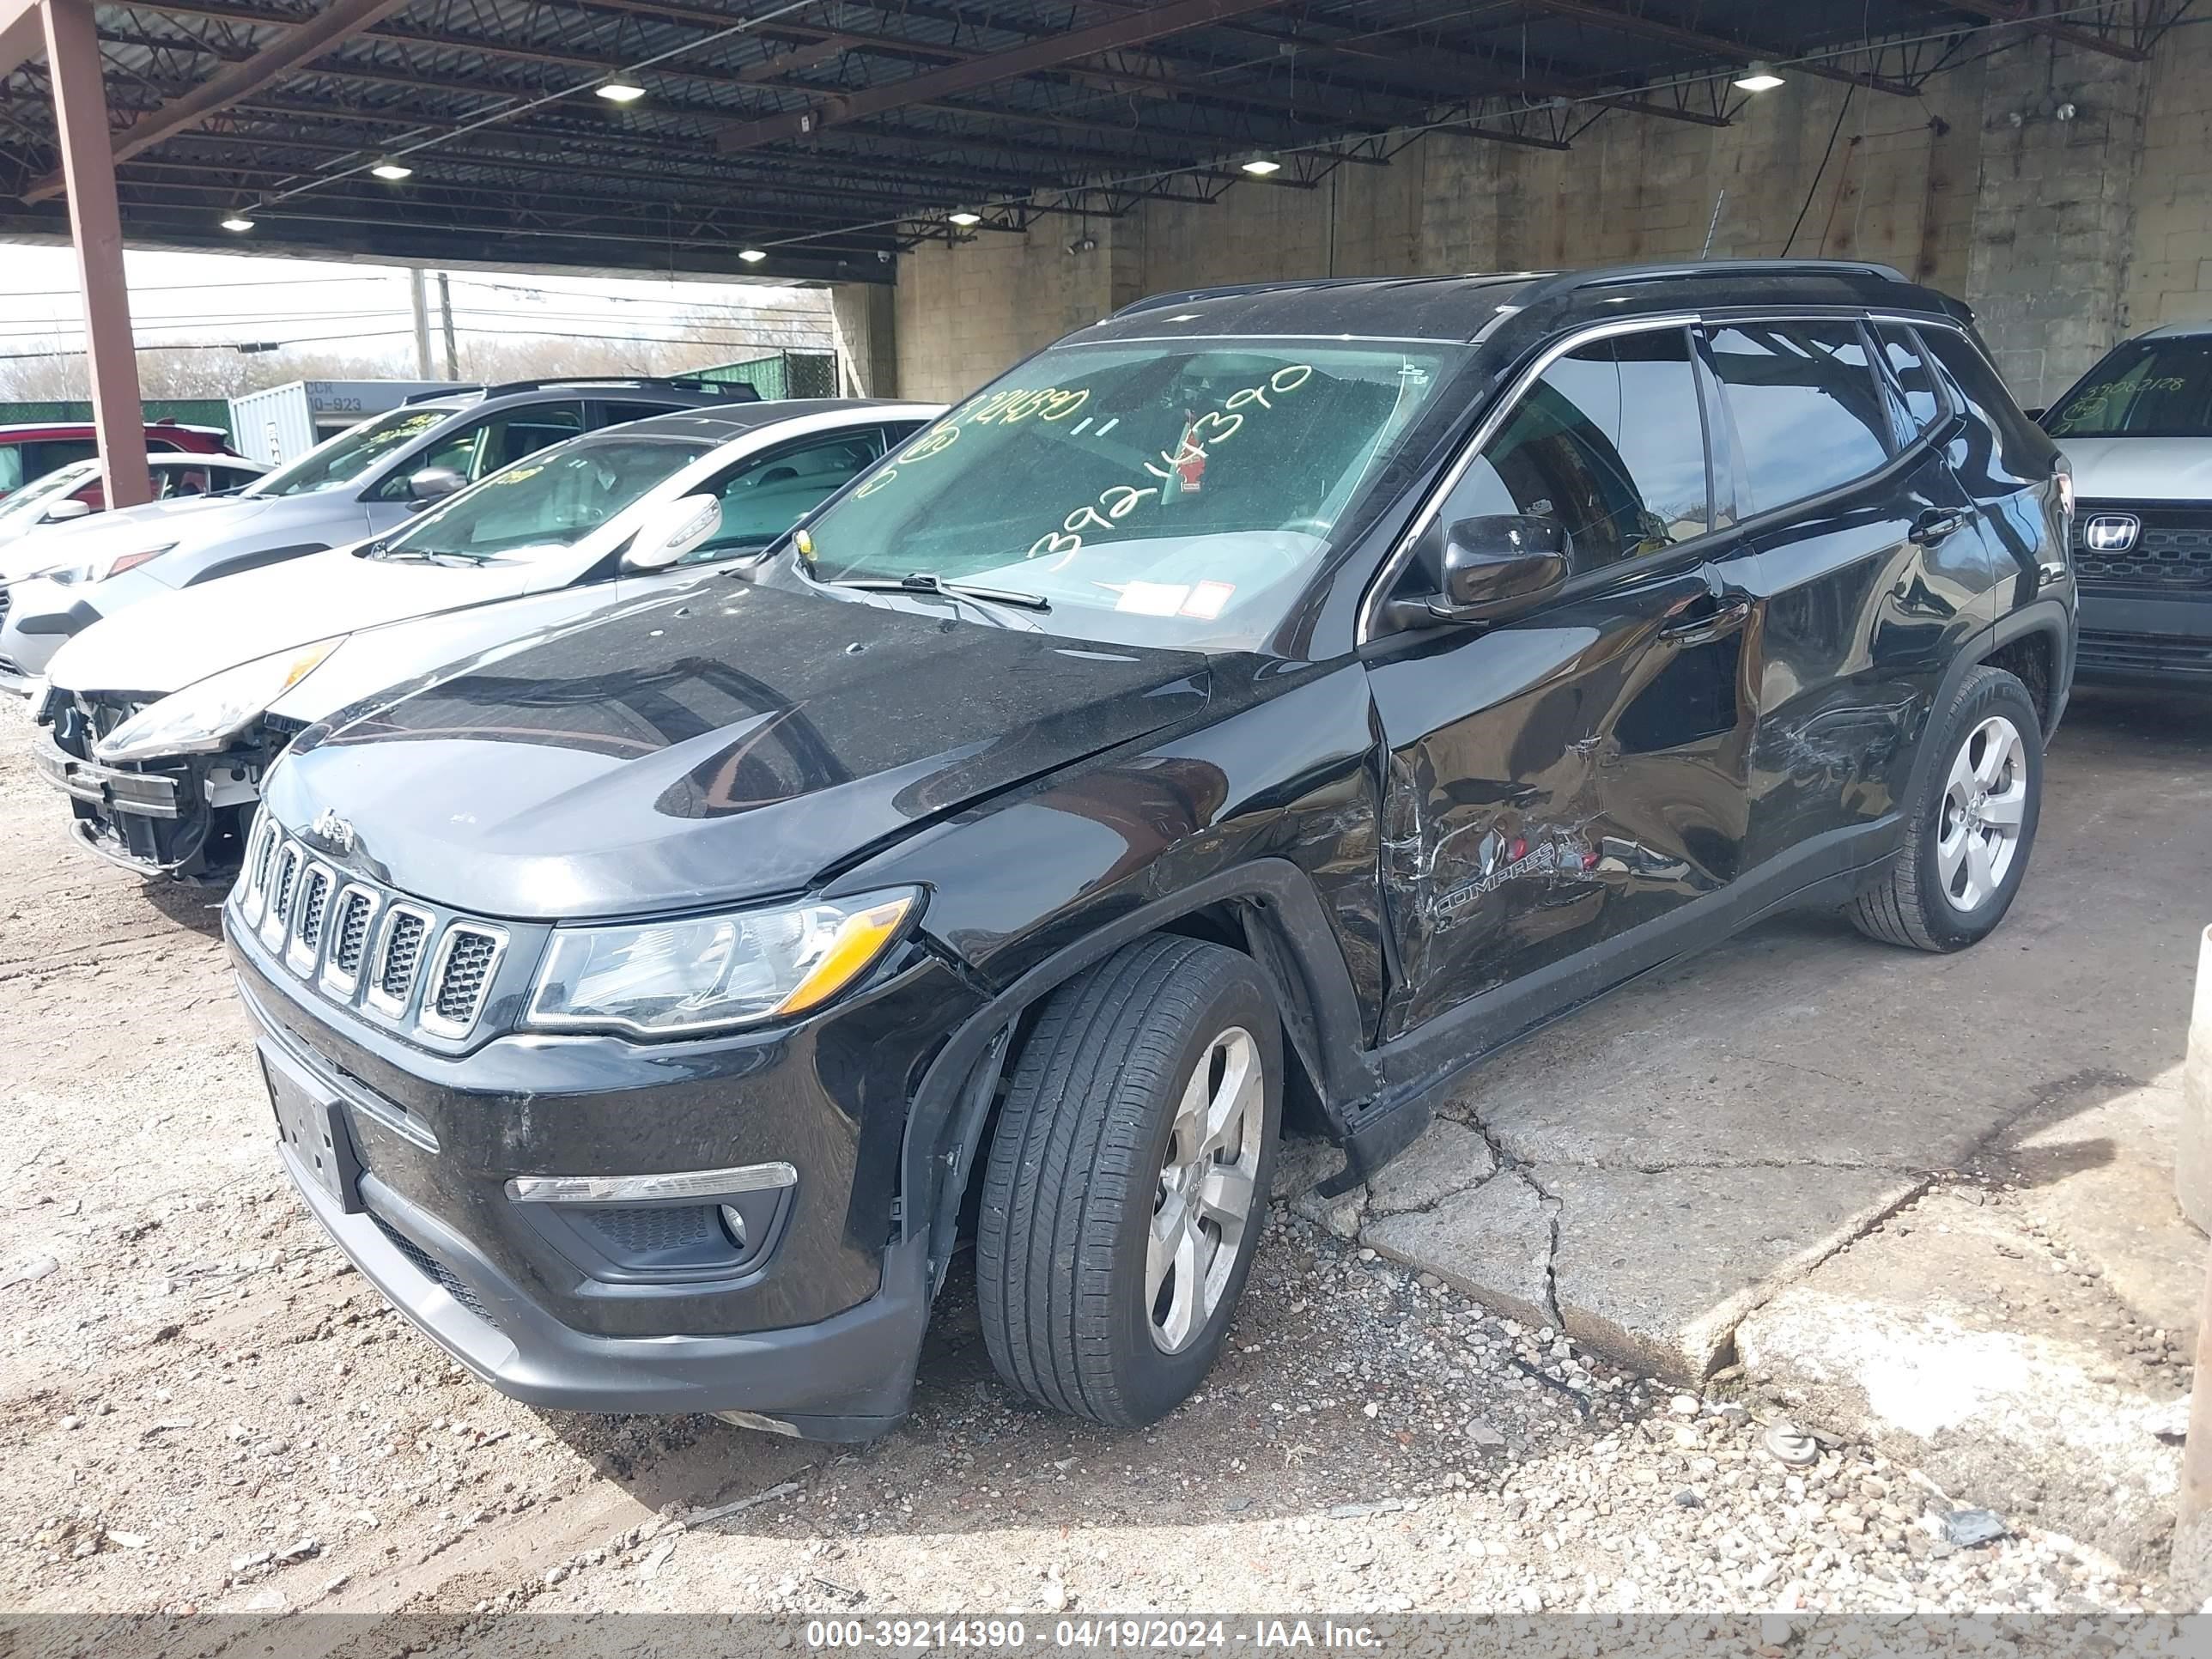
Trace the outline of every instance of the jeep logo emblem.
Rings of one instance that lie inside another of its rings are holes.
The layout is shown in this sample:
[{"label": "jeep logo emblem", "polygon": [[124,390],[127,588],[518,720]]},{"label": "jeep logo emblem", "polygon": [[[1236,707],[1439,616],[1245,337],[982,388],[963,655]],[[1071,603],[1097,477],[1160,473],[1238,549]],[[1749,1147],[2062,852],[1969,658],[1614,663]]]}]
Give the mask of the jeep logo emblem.
[{"label": "jeep logo emblem", "polygon": [[341,852],[351,852],[356,839],[353,826],[332,809],[326,807],[312,822],[310,832]]}]

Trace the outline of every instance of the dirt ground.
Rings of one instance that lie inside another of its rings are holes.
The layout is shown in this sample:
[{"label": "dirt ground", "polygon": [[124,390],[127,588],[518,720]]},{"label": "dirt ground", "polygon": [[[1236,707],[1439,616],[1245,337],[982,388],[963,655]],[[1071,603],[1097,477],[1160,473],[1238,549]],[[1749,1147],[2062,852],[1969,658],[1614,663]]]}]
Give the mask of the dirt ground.
[{"label": "dirt ground", "polygon": [[501,1398],[447,1363],[326,1244],[283,1178],[218,936],[214,893],[150,891],[69,844],[63,807],[28,770],[27,717],[0,708],[0,1068],[9,1115],[0,1166],[0,1609],[139,1614],[317,1609],[465,1625],[490,1611],[1029,1612],[1752,1609],[2082,1611],[2163,1606],[2166,1588],[2015,1516],[1960,1520],[1974,1504],[1860,1445],[1794,1437],[1765,1405],[1675,1394],[1512,1322],[1278,1208],[1229,1353],[1201,1395],[1148,1432],[1115,1435],[1021,1405],[992,1376],[960,1274],[940,1310],[908,1425],[866,1449],[805,1445],[700,1419],[617,1419],[534,1412]]}]

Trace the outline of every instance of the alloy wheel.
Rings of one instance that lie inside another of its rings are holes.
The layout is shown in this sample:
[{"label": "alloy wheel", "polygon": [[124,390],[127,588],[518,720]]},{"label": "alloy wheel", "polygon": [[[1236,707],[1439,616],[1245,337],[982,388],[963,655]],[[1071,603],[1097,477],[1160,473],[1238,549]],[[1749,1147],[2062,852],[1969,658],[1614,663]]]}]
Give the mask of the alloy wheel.
[{"label": "alloy wheel", "polygon": [[1992,714],[1975,726],[1955,755],[1941,805],[1936,856],[1944,896],[1955,910],[1970,913],[1981,908],[2003,884],[2018,851],[2028,790],[2023,739],[2011,719]]},{"label": "alloy wheel", "polygon": [[1148,1240],[1144,1287],[1152,1342],[1163,1353],[1176,1353],[1189,1346],[1206,1328],[1235,1270],[1256,1202],[1256,1182],[1265,1129],[1267,1093],[1259,1046],[1248,1030],[1236,1026],[1219,1033],[1200,1054],[1178,1103],[1158,1183]]}]

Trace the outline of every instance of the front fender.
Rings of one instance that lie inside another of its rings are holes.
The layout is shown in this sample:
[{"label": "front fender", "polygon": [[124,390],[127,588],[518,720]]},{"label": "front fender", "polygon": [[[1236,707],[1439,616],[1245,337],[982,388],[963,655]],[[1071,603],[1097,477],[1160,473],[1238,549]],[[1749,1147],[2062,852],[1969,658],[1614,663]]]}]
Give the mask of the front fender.
[{"label": "front fender", "polygon": [[915,884],[928,890],[924,930],[988,997],[933,1060],[913,1102],[902,1157],[903,1227],[932,1233],[932,1258],[942,1260],[1017,1023],[1043,996],[1125,944],[1204,911],[1209,932],[1232,926],[1276,993],[1286,1033],[1334,1129],[1380,1086],[1370,1045],[1382,981],[1372,732],[1364,667],[1350,660],[1333,666],[1271,665],[1240,690],[1225,690],[1200,723],[1109,751],[920,833],[839,878],[836,889]]}]

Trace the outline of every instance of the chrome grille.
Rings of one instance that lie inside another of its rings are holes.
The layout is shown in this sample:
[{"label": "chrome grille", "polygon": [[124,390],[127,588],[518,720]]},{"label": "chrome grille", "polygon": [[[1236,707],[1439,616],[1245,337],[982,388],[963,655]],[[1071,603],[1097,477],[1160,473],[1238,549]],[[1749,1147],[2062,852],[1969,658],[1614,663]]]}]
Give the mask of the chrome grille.
[{"label": "chrome grille", "polygon": [[466,1037],[483,1018],[508,942],[506,928],[465,917],[448,917],[336,869],[264,816],[252,830],[234,896],[238,915],[287,969],[343,1003],[362,1005],[395,1023],[411,1019],[423,1032],[449,1040]]},{"label": "chrome grille", "polygon": [[[2191,506],[2142,505],[2086,501],[2077,505],[2071,548],[2076,579],[2084,585],[2190,589],[2212,586],[2212,510]],[[2096,551],[2086,545],[2087,526],[2094,520],[2115,515],[2134,518],[2139,526],[2135,543],[2124,551]]]},{"label": "chrome grille", "polygon": [[428,918],[414,910],[395,908],[388,926],[375,986],[380,995],[391,1001],[404,1004],[411,992],[428,925]]},{"label": "chrome grille", "polygon": [[0,584],[0,623],[3,623],[12,605],[12,593],[10,586]]},{"label": "chrome grille", "polygon": [[456,1035],[464,1033],[473,1025],[503,947],[503,936],[458,921],[448,927],[441,943],[422,1018],[425,1028]]},{"label": "chrome grille", "polygon": [[356,887],[348,891],[341,905],[336,941],[330,958],[339,973],[349,978],[357,975],[365,951],[370,920],[375,907],[374,896],[365,890]]}]

